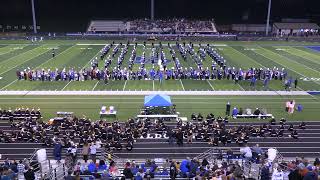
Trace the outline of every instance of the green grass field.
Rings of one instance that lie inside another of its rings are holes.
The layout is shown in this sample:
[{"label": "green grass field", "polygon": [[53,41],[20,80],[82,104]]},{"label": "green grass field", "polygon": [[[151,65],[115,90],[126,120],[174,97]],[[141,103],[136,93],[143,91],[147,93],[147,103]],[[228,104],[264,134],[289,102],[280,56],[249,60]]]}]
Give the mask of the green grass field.
[{"label": "green grass field", "polygon": [[[311,96],[229,96],[172,96],[172,102],[177,105],[177,111],[180,112],[181,116],[190,118],[191,114],[200,112],[204,115],[211,113],[217,115],[224,116],[226,102],[230,101],[233,106],[245,108],[254,108],[259,107],[267,110],[268,113],[272,113],[278,119],[282,117],[292,120],[319,120],[319,112],[320,106],[319,97]],[[54,117],[57,111],[68,111],[75,112],[76,115],[80,117],[83,115],[92,119],[98,119],[101,106],[114,106],[118,112],[117,118],[122,121],[132,117],[138,114],[143,106],[144,96],[0,96],[1,108],[10,108],[23,107],[36,108],[40,107],[41,111],[44,116],[44,120]],[[304,107],[303,112],[288,115],[285,111],[285,100],[295,99],[296,103],[301,103]]]},{"label": "green grass field", "polygon": [[[22,90],[59,91],[81,90],[90,91],[139,91],[143,90],[154,91],[203,91],[264,90],[260,81],[255,89],[251,89],[248,82],[243,81],[238,84],[227,80],[171,80],[165,81],[161,84],[157,81],[148,80],[144,81],[111,81],[107,86],[102,82],[94,81],[76,82],[60,81],[56,82],[24,81],[17,81],[16,71],[28,68],[39,69],[73,68],[78,69],[90,66],[90,60],[98,55],[103,46],[112,42],[99,40],[83,40],[79,41],[71,40],[50,40],[35,44],[30,44],[30,41],[20,41],[14,40],[10,41],[0,40],[0,91]],[[309,45],[316,46],[320,44],[305,42],[253,42],[233,41],[222,42],[202,42],[203,45],[209,43],[216,46],[216,50],[225,57],[228,65],[238,68],[247,69],[251,67],[260,68],[286,68],[289,76],[299,79],[298,88],[292,90],[320,91],[320,53],[305,47]],[[257,107],[266,108],[268,112],[274,114],[277,118],[285,117],[291,120],[318,120],[318,110],[320,106],[318,96],[296,96],[292,97],[272,96],[230,96],[226,97],[218,96],[174,96],[173,100],[182,116],[190,117],[192,112],[201,112],[205,114],[212,112],[218,115],[223,115],[226,101],[231,101],[233,106],[253,108]],[[124,120],[137,114],[143,103],[143,96],[129,96],[123,97],[117,96],[5,96],[0,96],[0,108],[31,107],[40,107],[46,119],[53,117],[56,111],[74,111],[79,117],[83,114],[91,118],[98,118],[99,109],[103,105],[114,105],[119,113],[118,118]],[[304,112],[295,114],[290,117],[284,112],[284,102],[289,99],[296,99],[297,103],[301,103],[305,108]],[[269,87],[269,91],[284,90],[282,81],[271,80]],[[177,55],[184,67],[197,67],[190,56],[185,63],[174,46]],[[137,56],[141,55],[144,50],[149,58],[152,46],[148,44],[145,50],[138,46]],[[124,68],[128,66],[128,61],[133,45],[130,45],[123,64]],[[209,56],[203,61],[204,67],[210,67],[211,60]],[[168,48],[164,45],[164,50],[168,59],[171,57]],[[56,58],[51,57],[51,48],[56,48]],[[135,64],[132,69],[137,69],[139,65]],[[103,67],[103,62],[99,62],[99,67]],[[172,60],[168,67],[174,66]],[[117,64],[112,63],[111,69]],[[146,64],[147,69],[151,64]],[[196,51],[200,48],[195,46]]]},{"label": "green grass field", "polygon": [[[125,82],[122,81],[112,82],[108,85],[94,81],[78,82],[30,82],[18,81],[15,74],[16,70],[22,70],[27,68],[36,69],[52,69],[73,68],[78,69],[86,67],[90,67],[90,60],[94,57],[98,56],[103,44],[111,43],[106,41],[47,41],[37,44],[27,44],[29,41],[0,41],[0,90],[51,90],[55,91],[64,90],[107,90],[120,91],[124,90],[128,91],[143,90],[182,90],[189,91],[202,90],[206,91],[231,90],[265,90],[262,86],[262,82],[259,82],[255,89],[250,89],[249,82],[244,81],[239,84],[234,84],[233,81],[223,80],[196,81],[188,80],[177,81],[173,80],[160,85],[158,81],[144,81],[143,83],[131,81]],[[251,67],[260,68],[284,68],[288,71],[288,75],[299,80],[299,84],[297,90],[316,91],[320,90],[320,53],[304,47],[304,45],[318,45],[312,44],[287,42],[287,45],[282,42],[243,42],[215,42],[216,48],[225,58],[229,66],[238,68],[247,69]],[[175,46],[174,47],[183,67],[197,67],[189,55],[187,61],[183,61]],[[279,81],[271,81],[268,90],[284,90],[283,82]],[[137,56],[141,55],[145,50],[147,58],[151,56],[151,46],[149,43],[144,51],[142,46],[138,46],[137,52]],[[125,57],[123,67],[126,67],[133,45],[129,45],[129,51]],[[211,59],[208,55],[203,62],[205,68],[211,66]],[[58,48],[56,51],[56,57],[52,59],[51,52],[51,48]],[[164,50],[168,59],[170,60],[170,56],[168,48],[165,45]],[[172,60],[168,65],[169,68],[174,66]],[[134,71],[138,69],[139,64],[133,66]],[[115,62],[112,62],[111,67],[117,66]],[[104,62],[100,61],[98,65],[103,66]],[[146,64],[146,68],[150,68],[151,64]],[[195,46],[196,51],[200,48]],[[115,58],[119,56],[118,52]]]}]

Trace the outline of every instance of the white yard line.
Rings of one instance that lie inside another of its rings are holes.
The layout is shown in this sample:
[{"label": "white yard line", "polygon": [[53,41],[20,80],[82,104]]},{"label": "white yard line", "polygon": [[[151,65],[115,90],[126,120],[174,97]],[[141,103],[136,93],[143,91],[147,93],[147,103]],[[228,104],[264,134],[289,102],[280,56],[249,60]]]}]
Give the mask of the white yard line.
[{"label": "white yard line", "polygon": [[239,51],[236,49],[230,46],[228,46],[237,52],[243,55],[249,59],[251,61],[258,64],[262,67],[267,68],[265,66],[251,58],[245,54],[240,51]]},{"label": "white yard line", "polygon": [[62,91],[73,81],[69,81],[61,90]]},{"label": "white yard line", "polygon": [[183,83],[181,79],[179,79],[183,90],[184,92],[185,90]]},{"label": "white yard line", "polygon": [[66,49],[60,53],[58,54],[54,57],[52,57],[42,63],[33,69],[35,69],[41,67],[42,65],[48,62],[53,59],[55,59],[59,56],[65,53],[70,50],[70,49],[74,47],[74,45]]},{"label": "white yard line", "polygon": [[265,50],[270,52],[271,53],[275,54],[284,58],[288,60],[289,61],[294,62],[292,63],[296,63],[300,65],[305,67],[305,68],[309,69],[314,72],[319,74],[319,71],[316,70],[303,64],[293,60],[287,57],[280,54],[274,52],[268,49],[262,48],[264,47],[259,46],[259,47],[264,49]]},{"label": "white yard line", "polygon": [[97,81],[92,89],[93,92],[94,90],[98,84],[100,82],[98,81]]},{"label": "white yard line", "polygon": [[213,91],[215,91],[214,87],[212,85],[209,80],[207,80],[208,84],[209,84]]},{"label": "white yard line", "polygon": [[[45,45],[41,45],[41,46],[31,49],[22,53],[9,58],[1,62],[2,63],[4,63],[8,61],[17,57],[18,56],[20,56],[29,52],[40,48],[44,46],[47,46]],[[30,59],[32,59],[31,57]]]},{"label": "white yard line", "polygon": [[238,82],[237,84],[244,92],[245,90]]},{"label": "white yard line", "polygon": [[[4,74],[9,71],[17,67],[17,66],[21,66],[20,65],[25,63],[31,60],[32,59],[33,59],[43,54],[48,52],[50,50],[46,51],[45,51],[33,57],[27,59],[22,62],[17,64],[13,67],[12,67],[1,73],[0,74],[0,75]],[[3,63],[2,61],[1,63]]]},{"label": "white yard line", "polygon": [[[306,78],[307,78],[307,77],[299,72],[298,72],[295,70],[287,66],[282,64],[283,63],[278,62],[273,59],[269,57],[264,55],[264,54],[259,53],[258,51],[254,51],[255,53],[260,55],[268,59],[269,59],[274,62],[282,66],[287,68],[296,73]],[[320,85],[320,83],[319,83],[316,81],[312,81],[314,82],[315,82],[315,83]]]},{"label": "white yard line", "polygon": [[0,91],[3,90],[14,83],[18,81],[18,79],[17,79],[13,81],[2,88],[1,87]]},{"label": "white yard line", "polygon": [[[33,70],[40,67],[44,64],[53,59],[55,58],[52,57],[48,59],[39,65],[37,67],[33,68]],[[0,91],[4,89],[17,81],[17,79],[15,80],[2,88],[1,90],[0,88]],[[62,52],[57,55],[56,57],[57,57],[62,54],[69,50],[69,49],[73,47],[72,45],[71,47],[70,47],[66,49]]]},{"label": "white yard line", "polygon": [[128,80],[126,80],[124,84],[122,92],[123,91],[125,91],[126,85]]}]

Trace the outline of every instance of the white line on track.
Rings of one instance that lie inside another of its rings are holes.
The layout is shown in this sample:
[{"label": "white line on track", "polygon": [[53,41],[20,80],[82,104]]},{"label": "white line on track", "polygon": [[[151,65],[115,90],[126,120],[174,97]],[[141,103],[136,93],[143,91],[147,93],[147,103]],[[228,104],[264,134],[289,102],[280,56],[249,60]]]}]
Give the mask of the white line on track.
[{"label": "white line on track", "polygon": [[209,80],[206,80],[212,89],[214,91],[215,91],[214,87],[212,85]]},{"label": "white line on track", "polygon": [[123,87],[123,91],[125,91],[126,85],[128,80],[126,80]]},{"label": "white line on track", "polygon": [[97,81],[92,89],[93,92],[94,90],[98,84],[100,82],[98,81]]},{"label": "white line on track", "polygon": [[[106,100],[111,99],[117,100],[122,98],[116,97],[99,97],[99,98],[87,96],[87,97],[44,97],[46,98],[38,97],[31,98],[29,97],[23,97],[23,100],[61,100],[65,99],[80,100],[98,100],[102,99]],[[211,96],[208,96],[204,97],[188,97],[182,98],[176,97],[172,97],[173,100],[182,100],[186,99],[197,100],[204,100],[208,99],[217,100],[225,99],[225,97],[217,97]],[[248,103],[251,99],[252,100],[256,101],[257,97],[254,97],[250,98],[250,96],[240,96],[238,97],[234,97],[231,99],[236,100],[246,100]],[[268,96],[270,97],[259,97],[259,100],[267,99],[270,100],[283,100],[283,97],[272,97]],[[0,97],[0,100],[6,100],[21,99],[21,97],[16,98],[14,97],[7,98],[5,97]],[[132,100],[141,100],[141,96],[140,98],[130,97],[126,96],[125,99]],[[313,98],[300,98],[299,99],[298,97],[293,99],[297,100],[313,100]]]},{"label": "white line on track", "polygon": [[185,90],[183,83],[181,79],[179,79],[183,90],[184,92]]},{"label": "white line on track", "polygon": [[69,81],[61,90],[62,91],[73,81]]}]

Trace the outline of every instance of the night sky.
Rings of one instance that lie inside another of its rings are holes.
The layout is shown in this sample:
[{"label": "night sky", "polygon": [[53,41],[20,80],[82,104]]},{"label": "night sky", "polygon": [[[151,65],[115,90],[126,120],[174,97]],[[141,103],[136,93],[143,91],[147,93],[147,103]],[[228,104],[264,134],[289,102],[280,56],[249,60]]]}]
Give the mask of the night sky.
[{"label": "night sky", "polygon": [[[64,26],[66,30],[73,31],[83,31],[87,26],[90,19],[128,19],[149,17],[150,13],[150,0],[35,0],[37,19],[39,25],[45,30],[49,29],[56,30],[60,26]],[[155,18],[185,17],[195,19],[199,18],[202,19],[214,18],[218,24],[243,23],[265,23],[265,19],[267,14],[267,10],[268,0],[175,0],[155,0]],[[316,22],[320,23],[320,0],[273,0],[271,21],[279,21],[283,18],[309,18]],[[1,0],[0,13],[0,24],[4,25],[9,24],[13,25],[18,24],[32,24],[31,4],[31,0]]]}]

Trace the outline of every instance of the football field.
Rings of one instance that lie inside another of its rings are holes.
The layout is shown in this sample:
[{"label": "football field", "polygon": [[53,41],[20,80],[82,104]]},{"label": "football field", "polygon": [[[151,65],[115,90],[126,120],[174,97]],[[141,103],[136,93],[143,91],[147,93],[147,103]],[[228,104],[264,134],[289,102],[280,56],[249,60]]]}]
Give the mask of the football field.
[{"label": "football field", "polygon": [[[102,81],[93,80],[83,81],[31,81],[17,80],[16,71],[20,71],[28,68],[34,70],[42,69],[59,70],[72,68],[76,69],[91,68],[90,60],[96,57],[100,57],[100,50],[106,45],[111,43],[110,41],[94,40],[89,41],[59,40],[49,40],[33,44],[29,41],[4,41],[0,42],[0,88],[1,92],[14,91],[125,91],[131,92],[144,91],[222,91],[284,91],[284,82],[279,80],[271,80],[268,89],[264,88],[260,80],[254,88],[249,85],[250,81],[242,81],[236,84],[231,80],[191,80],[187,79],[179,80],[166,80],[161,83],[157,80],[132,80],[110,81],[107,85]],[[201,42],[203,46],[209,43],[227,60],[227,66],[245,69],[252,68],[285,68],[289,77],[298,78],[298,87],[291,90],[298,91],[320,91],[320,53],[312,48],[320,45],[315,43],[283,42],[260,42],[222,41],[220,42]],[[245,108],[263,108],[278,118],[284,117],[290,120],[318,120],[318,109],[320,108],[319,97],[309,95],[301,96],[195,96],[173,96],[173,101],[181,115],[190,118],[191,113],[213,113],[217,115],[224,115],[225,104],[229,100],[235,106]],[[143,104],[143,96],[24,96],[11,96],[1,95],[0,100],[0,108],[33,107],[40,107],[46,119],[51,118],[58,111],[73,111],[79,116],[84,115],[93,119],[99,118],[98,113],[102,105],[114,105],[119,112],[118,117],[121,121],[138,114]],[[284,112],[284,101],[294,99],[297,103],[301,103],[305,108],[303,112],[294,114],[290,116]],[[170,42],[183,67],[198,67],[189,55],[184,62],[174,42]],[[148,59],[151,55],[151,42],[147,43],[146,48],[142,47],[142,42],[138,42],[137,57],[142,56],[144,51]],[[162,42],[164,51],[169,62],[168,68],[175,67],[166,42]],[[127,67],[131,52],[134,44],[130,44],[122,67]],[[203,61],[203,67],[211,67],[212,59],[207,55]],[[194,45],[195,52],[200,49],[198,41]],[[135,63],[132,70],[138,70],[140,63]],[[104,67],[104,61],[99,61],[99,68]],[[51,54],[54,47],[56,54],[54,59]],[[113,69],[117,64],[113,62],[109,68]],[[150,69],[152,65],[147,63],[145,68]],[[115,41],[115,43],[127,43],[124,41]],[[156,47],[160,42],[154,42]],[[115,59],[119,56],[117,52]]]}]

